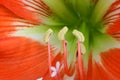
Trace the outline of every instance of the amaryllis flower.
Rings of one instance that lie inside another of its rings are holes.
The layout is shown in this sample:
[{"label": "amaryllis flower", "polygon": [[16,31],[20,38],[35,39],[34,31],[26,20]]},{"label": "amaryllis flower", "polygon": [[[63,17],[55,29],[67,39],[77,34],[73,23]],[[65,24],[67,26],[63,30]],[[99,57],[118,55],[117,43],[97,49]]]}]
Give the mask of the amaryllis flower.
[{"label": "amaryllis flower", "polygon": [[0,80],[120,80],[120,0],[0,0]]}]

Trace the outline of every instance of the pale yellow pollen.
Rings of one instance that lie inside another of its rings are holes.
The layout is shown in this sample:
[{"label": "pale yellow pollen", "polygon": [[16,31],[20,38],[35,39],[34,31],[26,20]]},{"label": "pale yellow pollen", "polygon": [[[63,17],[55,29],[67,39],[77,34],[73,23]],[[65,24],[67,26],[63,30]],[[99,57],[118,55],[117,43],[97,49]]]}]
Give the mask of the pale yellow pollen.
[{"label": "pale yellow pollen", "polygon": [[83,34],[79,31],[77,30],[73,30],[73,32],[72,32],[75,37],[81,42],[84,42],[85,39]]},{"label": "pale yellow pollen", "polygon": [[47,43],[49,41],[50,37],[53,32],[53,30],[52,29],[48,29],[45,33],[44,38],[44,42]]},{"label": "pale yellow pollen", "polygon": [[86,53],[86,48],[84,44],[83,43],[85,39],[83,34],[79,31],[77,30],[73,30],[73,32],[72,32],[74,36],[79,40],[77,41],[80,41],[81,52],[82,54]]},{"label": "pale yellow pollen", "polygon": [[63,40],[65,40],[65,34],[67,33],[68,29],[66,26],[64,27],[59,31],[58,35],[58,39],[62,41]]}]

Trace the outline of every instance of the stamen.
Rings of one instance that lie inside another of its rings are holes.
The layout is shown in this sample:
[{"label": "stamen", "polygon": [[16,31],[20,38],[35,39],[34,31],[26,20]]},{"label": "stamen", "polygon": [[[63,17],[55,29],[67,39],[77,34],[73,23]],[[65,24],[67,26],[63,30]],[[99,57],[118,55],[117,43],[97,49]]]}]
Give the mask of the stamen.
[{"label": "stamen", "polygon": [[66,47],[67,49],[66,45],[65,34],[67,33],[68,29],[69,28],[65,27],[63,29],[62,28],[58,34],[58,38],[61,42],[62,41],[63,48],[64,58],[64,66],[65,68],[64,69],[66,74],[69,74],[68,66],[67,61],[67,51]]},{"label": "stamen", "polygon": [[53,32],[52,29],[48,29],[48,31],[46,31],[44,38],[44,42],[47,43],[48,49],[48,58],[49,68],[49,72],[51,75],[51,56],[50,45],[50,41],[49,43],[50,36]]},{"label": "stamen", "polygon": [[[82,33],[76,30],[73,30],[73,34],[75,37],[77,37],[78,40],[78,42],[77,42],[77,50],[78,50],[78,60],[77,61],[78,61],[78,69],[79,69],[79,74],[80,74],[80,80],[83,80],[83,64],[82,64],[83,61],[82,61],[82,53],[84,54],[86,52],[86,49],[85,46],[83,44],[81,44],[81,42],[84,42],[85,39]],[[81,52],[83,52],[81,53]],[[81,44],[81,45],[80,44]]]}]

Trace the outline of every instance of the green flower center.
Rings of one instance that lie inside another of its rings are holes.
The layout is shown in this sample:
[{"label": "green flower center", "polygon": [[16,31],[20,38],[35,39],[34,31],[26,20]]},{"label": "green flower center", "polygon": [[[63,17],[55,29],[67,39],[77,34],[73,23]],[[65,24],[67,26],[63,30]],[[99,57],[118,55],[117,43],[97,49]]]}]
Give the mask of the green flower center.
[{"label": "green flower center", "polygon": [[[59,48],[61,47],[61,51],[62,50],[62,46],[61,46],[59,47],[55,45],[58,45],[59,43],[62,44],[58,39],[57,41],[57,35],[61,29],[65,26],[67,26],[69,29],[65,37],[65,38],[67,42],[67,50],[68,56],[67,60],[69,64],[73,63],[76,60],[77,46],[76,47],[77,40],[73,34],[72,33],[74,29],[76,29],[81,32],[82,32],[85,38],[85,40],[84,44],[86,48],[87,51],[86,54],[83,55],[83,58],[85,62],[88,61],[88,57],[90,52],[93,51],[95,55],[96,54],[99,54],[102,50],[102,52],[108,49],[108,46],[104,46],[105,41],[107,41],[106,44],[108,45],[112,45],[112,43],[117,43],[113,38],[106,34],[105,33],[106,27],[105,27],[103,18],[110,6],[113,4],[114,0],[100,0],[96,1],[86,0],[50,0],[46,0],[44,1],[46,4],[51,10],[53,12],[46,23],[47,24],[49,28],[53,29],[54,33],[55,33],[54,37],[51,38],[51,42],[55,47]],[[50,22],[52,24],[49,24]],[[49,23],[47,23],[48,21]]]}]

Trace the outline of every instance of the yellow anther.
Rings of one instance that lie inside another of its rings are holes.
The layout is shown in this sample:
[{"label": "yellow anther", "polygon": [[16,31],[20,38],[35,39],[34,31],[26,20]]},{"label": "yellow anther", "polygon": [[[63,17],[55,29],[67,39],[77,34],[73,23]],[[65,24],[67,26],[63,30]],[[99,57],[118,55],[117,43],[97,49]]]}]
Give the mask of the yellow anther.
[{"label": "yellow anther", "polygon": [[80,45],[81,49],[81,53],[84,54],[86,53],[86,48],[82,42]]},{"label": "yellow anther", "polygon": [[66,26],[60,30],[58,34],[58,39],[61,40],[65,40],[65,34],[67,33],[68,29]]},{"label": "yellow anther", "polygon": [[72,32],[75,37],[77,37],[77,38],[80,42],[84,42],[85,39],[83,35],[80,31],[76,30],[72,30],[74,31]]},{"label": "yellow anther", "polygon": [[45,33],[44,38],[44,42],[47,43],[49,41],[50,37],[50,36],[53,32],[53,30],[52,29],[48,29]]}]

